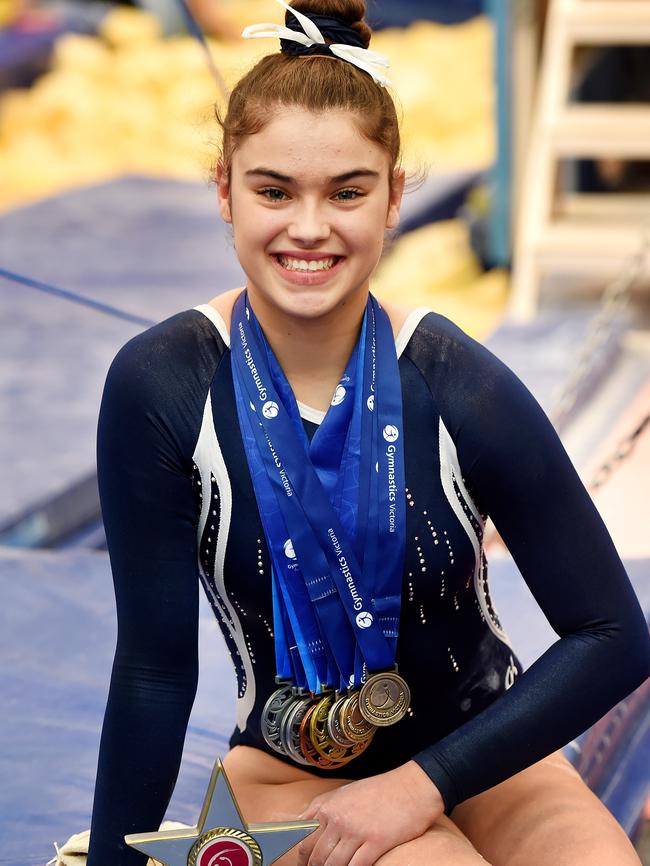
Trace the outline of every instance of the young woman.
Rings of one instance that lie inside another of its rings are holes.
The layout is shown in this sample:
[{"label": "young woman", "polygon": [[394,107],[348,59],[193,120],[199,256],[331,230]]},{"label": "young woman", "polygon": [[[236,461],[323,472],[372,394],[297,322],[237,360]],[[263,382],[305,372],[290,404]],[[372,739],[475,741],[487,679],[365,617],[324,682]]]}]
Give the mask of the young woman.
[{"label": "young woman", "polygon": [[[238,678],[238,720],[224,765],[247,822],[316,818],[321,827],[279,861],[286,866],[402,866],[417,862],[463,866],[486,861],[497,866],[630,866],[640,863],[625,834],[558,750],[641,683],[650,671],[650,649],[644,618],[607,531],[547,417],[519,379],[489,351],[436,312],[378,305],[368,291],[388,231],[397,226],[404,183],[396,112],[376,55],[365,53],[370,37],[363,0],[295,0],[296,15],[287,9],[281,52],[266,56],[240,81],[230,98],[217,177],[219,211],[231,228],[247,284],[172,317],[127,342],[108,372],[98,425],[98,475],[119,618],[118,641],[100,749],[88,866],[139,866],[147,858],[124,844],[124,835],[158,827],[175,783],[197,683],[198,576],[222,628]],[[482,541],[485,517],[491,516],[559,639],[525,674],[490,601]]]}]

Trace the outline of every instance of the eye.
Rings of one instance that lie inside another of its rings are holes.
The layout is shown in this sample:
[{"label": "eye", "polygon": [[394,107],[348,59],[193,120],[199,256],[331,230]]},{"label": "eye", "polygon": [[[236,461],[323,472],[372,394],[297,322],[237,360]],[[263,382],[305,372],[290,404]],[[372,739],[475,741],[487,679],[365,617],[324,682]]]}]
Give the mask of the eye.
[{"label": "eye", "polygon": [[363,194],[360,190],[352,188],[341,190],[335,195],[349,194],[353,194],[353,198],[348,198],[342,200],[346,201],[353,201],[357,198],[363,195]]},{"label": "eye", "polygon": [[258,195],[265,197],[271,201],[281,201],[281,199],[266,194],[275,193],[280,193],[281,195],[285,195],[283,191],[277,188],[266,188],[258,191]]}]

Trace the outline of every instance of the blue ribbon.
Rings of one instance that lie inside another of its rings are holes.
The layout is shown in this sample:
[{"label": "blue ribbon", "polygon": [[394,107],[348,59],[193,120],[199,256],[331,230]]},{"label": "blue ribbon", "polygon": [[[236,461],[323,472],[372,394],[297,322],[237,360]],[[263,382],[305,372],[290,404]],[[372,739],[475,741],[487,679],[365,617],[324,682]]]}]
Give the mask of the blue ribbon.
[{"label": "blue ribbon", "polygon": [[234,305],[231,327],[231,360],[239,420],[250,471],[272,563],[277,675],[317,694],[329,687],[347,688],[362,685],[370,671],[389,669],[394,666],[399,619],[405,536],[404,469],[400,378],[391,325],[377,301],[370,295],[357,342],[326,415],[310,443],[305,432],[293,392],[243,292]]}]

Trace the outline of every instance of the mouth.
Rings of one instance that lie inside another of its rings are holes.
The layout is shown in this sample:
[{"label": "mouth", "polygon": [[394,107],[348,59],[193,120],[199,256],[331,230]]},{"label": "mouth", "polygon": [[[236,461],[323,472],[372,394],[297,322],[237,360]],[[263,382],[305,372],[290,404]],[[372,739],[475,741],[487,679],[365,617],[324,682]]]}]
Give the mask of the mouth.
[{"label": "mouth", "polygon": [[276,268],[286,280],[295,284],[306,285],[316,285],[327,281],[340,270],[346,259],[346,256],[334,256],[327,259],[298,264],[299,260],[286,258],[276,254],[269,254]]}]

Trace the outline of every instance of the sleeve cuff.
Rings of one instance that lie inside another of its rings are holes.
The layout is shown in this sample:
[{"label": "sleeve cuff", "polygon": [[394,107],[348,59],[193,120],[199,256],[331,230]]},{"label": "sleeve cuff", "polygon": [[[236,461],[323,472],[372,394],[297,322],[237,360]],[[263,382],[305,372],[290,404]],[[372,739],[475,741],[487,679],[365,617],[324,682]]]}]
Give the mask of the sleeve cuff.
[{"label": "sleeve cuff", "polygon": [[425,751],[419,753],[412,758],[424,771],[435,785],[440,793],[445,806],[444,813],[448,817],[458,803],[459,799],[454,781],[451,775],[438,758],[433,757]]}]

